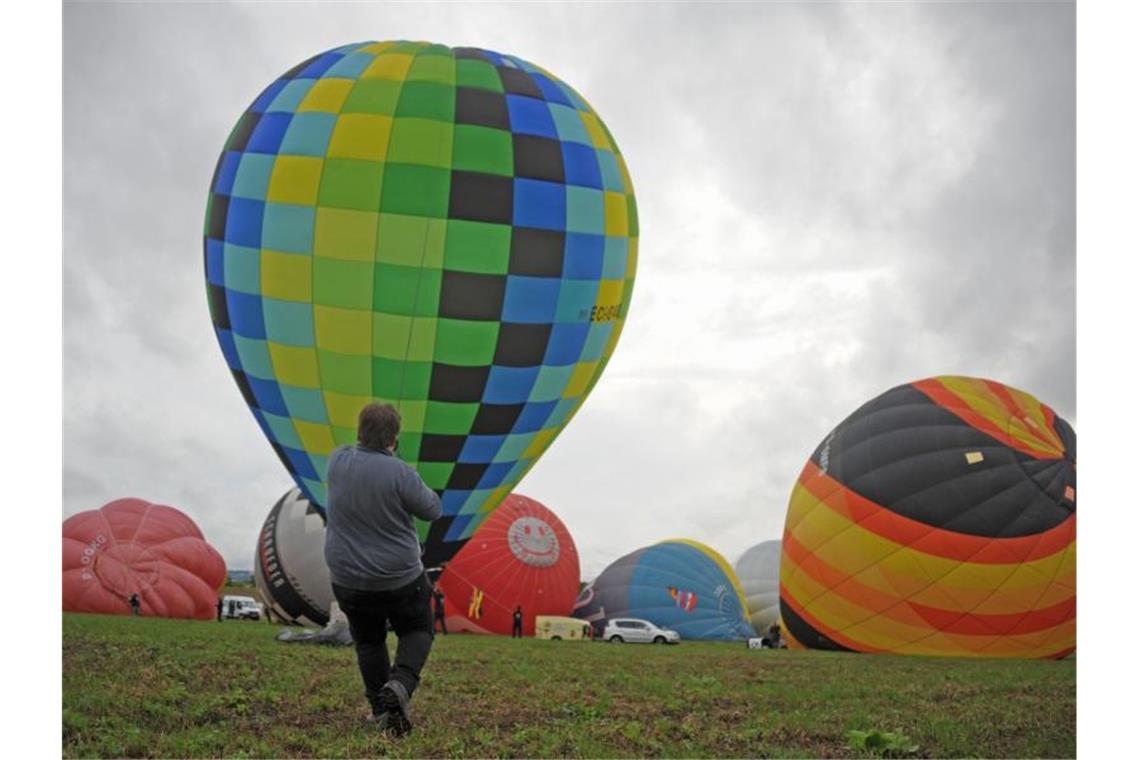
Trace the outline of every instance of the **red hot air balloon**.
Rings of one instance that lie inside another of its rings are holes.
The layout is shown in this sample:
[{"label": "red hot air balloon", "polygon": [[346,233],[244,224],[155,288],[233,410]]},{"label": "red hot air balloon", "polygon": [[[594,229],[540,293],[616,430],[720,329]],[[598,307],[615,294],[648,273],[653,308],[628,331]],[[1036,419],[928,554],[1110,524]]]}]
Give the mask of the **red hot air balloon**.
[{"label": "red hot air balloon", "polygon": [[448,629],[455,630],[510,635],[515,607],[521,605],[523,612],[523,636],[533,636],[536,615],[568,616],[578,593],[580,574],[578,553],[569,532],[556,515],[536,500],[510,493],[448,565],[437,582],[444,595]]},{"label": "red hot air balloon", "polygon": [[225,563],[219,553],[207,543],[194,521],[177,509],[132,498],[115,500],[97,510],[88,510],[69,517],[63,524],[63,611],[131,615],[130,596],[138,593],[141,615],[179,618],[213,619],[216,613],[217,591],[226,581]]}]

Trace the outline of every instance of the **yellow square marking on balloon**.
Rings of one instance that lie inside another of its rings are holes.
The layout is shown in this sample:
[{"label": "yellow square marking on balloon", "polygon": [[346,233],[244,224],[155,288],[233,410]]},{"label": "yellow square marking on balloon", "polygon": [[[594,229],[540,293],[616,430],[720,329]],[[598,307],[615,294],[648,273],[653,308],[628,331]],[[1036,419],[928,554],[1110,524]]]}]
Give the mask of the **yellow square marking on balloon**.
[{"label": "yellow square marking on balloon", "polygon": [[336,438],[335,431],[336,426],[348,429],[355,427],[358,423],[358,417],[361,409],[373,400],[370,396],[351,395],[329,391],[325,391],[323,395],[327,413],[330,422],[334,427],[334,439]]},{"label": "yellow square marking on balloon", "polygon": [[361,113],[350,113],[340,115],[336,122],[328,150],[329,157],[362,159],[377,162],[384,161],[387,153],[392,127],[392,117],[385,115]]},{"label": "yellow square marking on balloon", "polygon": [[307,302],[311,300],[312,258],[301,254],[284,253],[268,250],[262,250],[260,260],[261,291],[263,296],[281,300]]},{"label": "yellow square marking on balloon", "polygon": [[628,210],[625,194],[608,191],[604,193],[605,199],[605,231],[607,236],[622,237],[628,236]]},{"label": "yellow square marking on balloon", "polygon": [[314,237],[314,255],[326,257],[359,261],[373,261],[375,256],[377,228],[379,216],[378,212],[372,212],[322,207],[317,207]]},{"label": "yellow square marking on balloon", "polygon": [[310,207],[316,204],[323,164],[323,159],[315,157],[305,156],[279,155],[274,162],[266,197],[269,202],[301,205]]},{"label": "yellow square marking on balloon", "polygon": [[297,112],[318,112],[339,113],[343,104],[353,85],[353,80],[338,78],[321,78],[313,85],[297,108]]},{"label": "yellow square marking on balloon", "polygon": [[424,318],[373,312],[373,355],[399,361],[429,362],[433,359],[437,320]]},{"label": "yellow square marking on balloon", "polygon": [[343,309],[318,305],[314,305],[314,327],[317,346],[321,349],[352,355],[371,356],[371,311]]},{"label": "yellow square marking on balloon", "polygon": [[268,347],[276,378],[280,383],[307,388],[317,388],[320,384],[316,353],[315,349],[311,347],[288,346],[268,341]]},{"label": "yellow square marking on balloon", "polygon": [[357,52],[367,53],[377,55],[393,47],[396,43],[393,41],[383,41],[369,44],[357,49]]},{"label": "yellow square marking on balloon", "polygon": [[595,147],[607,149],[613,151],[613,147],[610,143],[597,117],[594,113],[586,111],[579,111],[578,113],[592,142]]},{"label": "yellow square marking on balloon", "polygon": [[599,284],[596,300],[597,307],[610,307],[617,306],[621,304],[625,286],[625,280],[602,280]]},{"label": "yellow square marking on balloon", "polygon": [[584,393],[589,382],[597,368],[597,361],[578,363],[572,373],[570,379],[562,393],[562,398],[566,399],[573,398],[580,396]]},{"label": "yellow square marking on balloon", "polygon": [[406,77],[412,61],[413,55],[401,53],[383,53],[376,58],[361,75],[361,79],[382,79],[398,81],[403,81]]},{"label": "yellow square marking on balloon", "polygon": [[521,458],[532,458],[537,459],[550,444],[559,431],[555,429],[540,430],[534,434],[534,437],[524,451]]},{"label": "yellow square marking on balloon", "polygon": [[327,456],[335,447],[335,442],[330,429],[328,425],[313,423],[293,418],[293,423],[307,453]]},{"label": "yellow square marking on balloon", "polygon": [[966,452],[965,456],[966,462],[971,465],[980,463],[984,461],[984,457],[983,452],[977,451]]}]

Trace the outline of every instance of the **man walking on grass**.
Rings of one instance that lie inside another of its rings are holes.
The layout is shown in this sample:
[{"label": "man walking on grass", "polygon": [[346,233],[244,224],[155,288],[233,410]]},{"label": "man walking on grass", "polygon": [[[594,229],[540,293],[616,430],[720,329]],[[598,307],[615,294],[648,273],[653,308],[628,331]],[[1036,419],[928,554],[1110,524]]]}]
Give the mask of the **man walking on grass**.
[{"label": "man walking on grass", "polygon": [[[359,412],[357,445],[334,449],[328,460],[327,530],[324,550],[335,598],[347,617],[372,714],[370,720],[398,736],[411,731],[409,703],[433,643],[432,586],[425,574],[413,516],[431,522],[441,517],[441,499],[426,486],[416,471],[395,456],[401,417],[392,405],[371,403]],[[389,624],[398,638],[394,665],[390,665],[386,639]]]}]

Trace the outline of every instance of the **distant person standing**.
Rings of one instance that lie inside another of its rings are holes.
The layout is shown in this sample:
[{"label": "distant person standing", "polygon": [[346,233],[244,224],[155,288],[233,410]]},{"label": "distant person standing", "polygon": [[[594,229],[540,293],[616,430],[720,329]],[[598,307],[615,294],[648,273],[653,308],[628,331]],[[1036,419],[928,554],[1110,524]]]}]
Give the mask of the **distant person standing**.
[{"label": "distant person standing", "polygon": [[512,638],[522,638],[523,634],[523,614],[521,605],[517,605],[513,613]]},{"label": "distant person standing", "polygon": [[222,622],[223,601],[219,597],[216,604],[217,620],[218,622]]},{"label": "distant person standing", "polygon": [[434,620],[443,634],[447,635],[447,630],[445,614],[445,595],[437,586],[433,592]]},{"label": "distant person standing", "polygon": [[137,592],[132,592],[128,600],[134,616],[140,616],[141,601]]},{"label": "distant person standing", "polygon": [[768,630],[767,639],[771,648],[782,648],[783,644],[780,625],[777,623],[773,623]]},{"label": "distant person standing", "polygon": [[[358,416],[358,444],[336,448],[329,457],[327,475],[327,526],[324,551],[336,600],[347,617],[373,721],[384,730],[402,736],[412,729],[409,704],[432,646],[434,631],[431,603],[432,585],[424,570],[414,517],[431,522],[441,517],[441,501],[413,469],[395,456],[400,428],[400,414],[389,404],[369,403]],[[386,641],[389,624],[398,637],[394,667],[390,664]]]}]

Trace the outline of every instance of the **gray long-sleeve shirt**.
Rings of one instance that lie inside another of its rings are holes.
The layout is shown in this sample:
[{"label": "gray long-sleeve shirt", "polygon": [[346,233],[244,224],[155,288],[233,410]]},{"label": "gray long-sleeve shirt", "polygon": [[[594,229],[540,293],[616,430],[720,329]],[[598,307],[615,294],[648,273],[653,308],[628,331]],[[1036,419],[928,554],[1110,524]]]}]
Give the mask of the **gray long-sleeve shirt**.
[{"label": "gray long-sleeve shirt", "polygon": [[327,478],[327,527],[324,551],[332,582],[343,587],[360,590],[392,590],[411,583],[423,572],[420,547],[413,516],[432,522],[441,516],[440,498],[427,487],[414,469],[386,451],[378,451],[356,445],[339,447],[329,456]]}]

